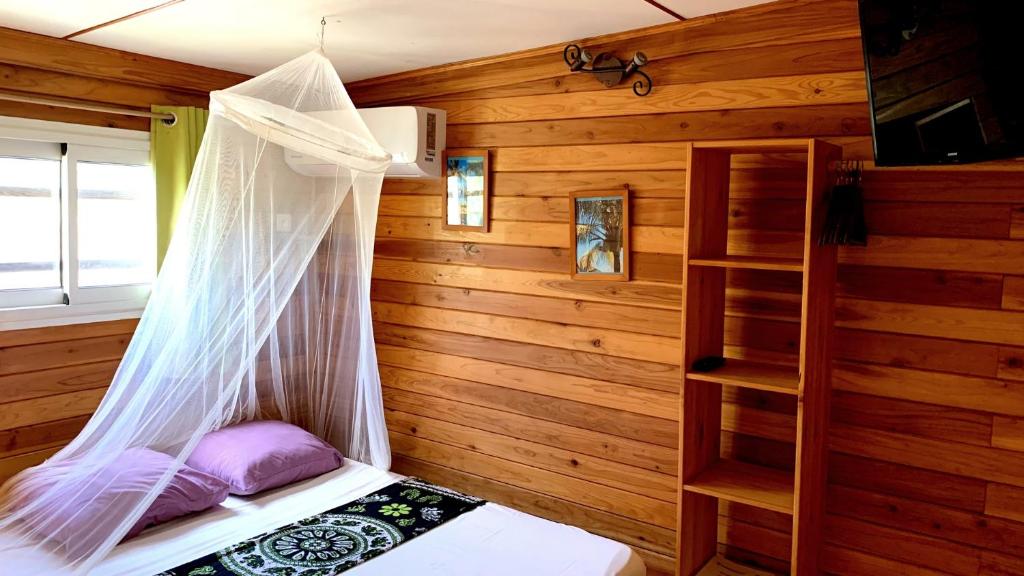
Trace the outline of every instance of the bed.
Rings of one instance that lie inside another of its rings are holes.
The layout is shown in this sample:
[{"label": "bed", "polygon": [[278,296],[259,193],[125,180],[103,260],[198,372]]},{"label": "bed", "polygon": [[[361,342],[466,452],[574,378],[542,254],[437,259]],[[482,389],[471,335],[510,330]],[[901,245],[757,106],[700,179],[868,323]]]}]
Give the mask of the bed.
[{"label": "bed", "polygon": [[[412,576],[525,576],[645,576],[646,568],[638,556],[627,546],[573,527],[552,522],[489,502],[348,571],[344,576],[379,576],[405,574]],[[232,497],[215,509],[147,530],[138,537],[120,545],[90,573],[96,576],[152,576],[240,541],[365,496],[404,477],[347,459],[344,466],[334,472],[254,497]],[[32,569],[13,573],[37,574],[45,559],[34,555],[20,559]],[[52,573],[60,573],[55,565]]]}]

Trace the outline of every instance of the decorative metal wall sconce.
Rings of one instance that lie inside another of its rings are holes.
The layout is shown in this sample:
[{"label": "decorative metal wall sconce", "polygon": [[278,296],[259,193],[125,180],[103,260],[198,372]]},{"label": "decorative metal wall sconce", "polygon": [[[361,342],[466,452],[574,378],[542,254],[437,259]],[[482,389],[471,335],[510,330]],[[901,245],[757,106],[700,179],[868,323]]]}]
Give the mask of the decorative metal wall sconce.
[{"label": "decorative metal wall sconce", "polygon": [[607,87],[612,87],[628,79],[635,74],[641,76],[633,84],[633,92],[639,96],[646,96],[652,91],[652,79],[639,68],[647,64],[647,57],[641,52],[636,52],[630,61],[624,64],[614,55],[607,53],[600,53],[594,58],[586,49],[574,44],[565,47],[563,54],[564,60],[572,72],[584,72],[594,74],[597,79]]}]

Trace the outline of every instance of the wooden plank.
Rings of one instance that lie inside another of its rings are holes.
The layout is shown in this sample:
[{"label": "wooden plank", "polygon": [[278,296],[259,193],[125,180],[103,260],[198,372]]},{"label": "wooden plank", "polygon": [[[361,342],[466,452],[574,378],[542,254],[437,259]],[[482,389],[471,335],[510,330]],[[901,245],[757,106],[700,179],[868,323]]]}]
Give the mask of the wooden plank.
[{"label": "wooden plank", "polygon": [[207,92],[228,87],[249,79],[245,75],[138,54],[6,28],[0,28],[0,62],[82,76],[176,89],[185,89],[197,92]]},{"label": "wooden plank", "polygon": [[794,416],[755,408],[735,403],[727,402],[722,404],[722,429],[744,435],[770,439],[782,442],[792,443],[795,436],[796,423]]},{"label": "wooden plank", "polygon": [[692,258],[687,262],[691,265],[702,266],[708,266],[741,270],[755,270],[803,272],[803,260],[795,258],[760,257],[742,256],[724,256],[719,258]]},{"label": "wooden plank", "polygon": [[990,483],[987,487],[984,512],[988,515],[1001,517],[1020,522],[1024,522],[1024,488],[995,483]]},{"label": "wooden plank", "polygon": [[[609,144],[633,142],[660,142],[779,137],[813,135],[829,136],[870,134],[868,115],[863,103],[831,105],[728,111],[728,122],[723,122],[723,111],[707,111],[577,119],[565,118],[538,121],[473,124],[454,124],[448,127],[447,138],[449,147],[461,147],[468,145],[494,147],[588,144]],[[587,79],[588,90],[593,90],[592,79]]]},{"label": "wooden plank", "polygon": [[[675,451],[667,448],[606,433],[572,426],[512,412],[499,410],[460,401],[393,388],[384,387],[384,408],[446,421],[554,447],[560,447],[597,457],[657,472],[675,475],[677,461]],[[675,499],[675,487],[673,481],[671,498]],[[549,397],[545,397],[543,401],[554,401]]]},{"label": "wooden plank", "polygon": [[979,572],[979,576],[1015,576],[1021,573],[1024,568],[1024,558],[1002,554],[990,551],[982,551],[981,556],[981,568]]},{"label": "wooden plank", "polygon": [[133,334],[138,322],[137,318],[104,322],[87,323],[15,330],[0,331],[0,347],[18,346],[115,335]]},{"label": "wooden plank", "polygon": [[681,373],[678,366],[654,363],[515,342],[498,340],[478,336],[380,323],[374,323],[375,337],[377,343],[470,357],[506,364],[546,370],[552,372],[587,377],[674,393],[678,392]]},{"label": "wooden plank", "polygon": [[865,200],[906,201],[936,203],[961,203],[965,201],[965,192],[970,201],[980,202],[1024,204],[1024,186],[1016,172],[1007,170],[984,171],[982,167],[964,167],[953,170],[943,170],[932,167],[927,170],[908,168],[878,169],[866,170],[862,178]]},{"label": "wooden plank", "polygon": [[569,251],[559,248],[509,246],[493,244],[480,244],[469,242],[455,242],[393,238],[377,238],[375,244],[375,257],[380,258],[407,260],[422,262],[470,265],[517,270],[549,272],[563,272]]},{"label": "wooden plank", "polygon": [[674,505],[634,494],[630,492],[600,485],[525,465],[420,438],[415,438],[399,433],[392,432],[390,436],[393,451],[408,457],[445,465],[472,474],[492,477],[499,481],[559,498],[572,500],[580,494],[587,494],[589,503],[595,508],[666,528],[672,525]]},{"label": "wooden plank", "polygon": [[661,86],[644,99],[637,99],[631,89],[618,89],[602,91],[486,99],[423,101],[423,105],[445,109],[448,113],[448,123],[456,124],[525,121],[616,116],[639,114],[815,105],[861,103],[864,98],[864,73],[857,71],[706,82]]},{"label": "wooden plank", "polygon": [[1024,380],[1024,349],[1004,347],[999,347],[998,352],[998,377],[1015,380]]},{"label": "wooden plank", "polygon": [[881,267],[844,265],[839,268],[837,295],[861,299],[963,307],[996,309],[1001,308],[1003,275],[994,274],[918,269],[887,268]]},{"label": "wooden plank", "polygon": [[[611,169],[605,164],[594,170],[587,170],[579,165],[572,165],[569,172],[537,171],[499,172],[492,175],[494,196],[532,196],[561,197],[575,191],[606,189],[620,189],[628,184],[633,198],[682,198],[685,188],[685,170],[630,170],[620,167]],[[668,161],[679,161],[674,156],[670,156]],[[674,147],[666,145],[671,155]],[[534,164],[522,165],[528,169]],[[584,157],[587,149],[583,147]]]},{"label": "wooden plank", "polygon": [[676,487],[675,476],[643,469],[556,447],[507,436],[433,418],[389,409],[386,415],[389,429],[413,437],[441,443],[527,465],[587,481],[631,492],[635,494],[667,502],[674,503],[676,499]]},{"label": "wooden plank", "polygon": [[827,574],[847,576],[874,576],[880,574],[899,574],[903,576],[948,576],[948,572],[934,570],[915,565],[880,557],[835,545],[827,545],[823,551],[823,567]]},{"label": "wooden plank", "polygon": [[482,383],[573,400],[666,419],[674,419],[676,415],[675,395],[630,386],[613,384],[597,380],[550,373],[544,371],[428,352],[387,346],[377,346],[379,363],[445,376],[460,378]]},{"label": "wooden plank", "polygon": [[0,391],[4,394],[0,398],[0,404],[22,400],[90,389],[105,388],[109,385],[120,362],[120,359],[16,374],[0,377]]},{"label": "wooden plank", "polygon": [[728,359],[723,367],[709,372],[689,372],[686,377],[691,380],[703,381],[787,394],[797,394],[799,379],[797,371],[787,367],[740,360]]},{"label": "wooden plank", "polygon": [[142,131],[148,131],[150,126],[150,118],[117,115],[52,106],[47,106],[8,101],[0,101],[0,116],[27,118],[67,123]]},{"label": "wooden plank", "polygon": [[830,485],[839,485],[866,490],[880,494],[886,494],[974,512],[983,512],[986,501],[986,481],[908,466],[897,462],[889,462],[834,452],[830,456]]},{"label": "wooden plank", "polygon": [[424,395],[433,395],[450,400],[583,429],[590,430],[675,450],[677,427],[675,420],[667,420],[594,405],[589,403],[503,387],[383,365],[380,369],[382,380],[386,387]]},{"label": "wooden plank", "polygon": [[892,367],[875,366],[842,362],[837,365],[834,376],[835,387],[840,390],[962,408],[1012,415],[1024,416],[1024,385],[995,379],[973,377]]},{"label": "wooden plank", "polygon": [[628,283],[591,281],[586,283],[572,281],[567,273],[552,273],[494,270],[467,266],[445,265],[378,259],[374,262],[373,277],[379,279],[524,294],[553,297],[572,298],[588,301],[637,305],[674,310],[678,309],[679,296],[678,288],[662,284],[633,281]]},{"label": "wooden plank", "polygon": [[75,437],[89,419],[90,415],[83,415],[61,420],[30,425],[4,431],[0,431],[0,457],[5,457],[42,449],[63,446]]},{"label": "wooden plank", "polygon": [[993,414],[960,409],[947,405],[929,404],[851,393],[835,390],[833,394],[832,407],[834,421],[897,433],[940,439],[986,447],[990,445],[993,431]]},{"label": "wooden plank", "polygon": [[1020,346],[1024,344],[1024,313],[1013,311],[1001,311],[911,304],[879,302],[841,298],[836,302],[836,325],[842,327],[976,341]]},{"label": "wooden plank", "polygon": [[[717,553],[718,504],[713,495],[685,490],[686,485],[696,480],[718,460],[720,452],[721,405],[722,391],[718,384],[688,380],[684,375],[679,404],[679,480],[681,484],[676,522],[678,537],[676,554],[678,575],[689,576],[695,574]],[[725,256],[727,241],[727,212],[729,193],[730,158],[727,153],[715,150],[697,150],[689,143],[686,154],[689,160],[686,193],[685,259]],[[721,354],[724,342],[725,268],[687,266],[683,268],[682,313],[682,364],[685,372],[701,357]]]},{"label": "wooden plank", "polygon": [[119,360],[127,347],[131,337],[130,335],[113,335],[66,341],[0,348],[0,375],[15,374],[79,364],[84,364],[108,360]]},{"label": "wooden plank", "polygon": [[565,225],[548,223],[507,222],[493,222],[489,232],[477,232],[446,230],[441,227],[442,220],[437,218],[382,216],[377,221],[377,236],[381,238],[391,237],[409,239],[458,241],[485,244],[507,244],[529,246],[567,248],[568,243]]},{"label": "wooden plank", "polygon": [[679,338],[678,315],[672,312],[655,309],[561,299],[433,286],[385,281],[373,283],[371,295],[375,301],[398,303],[484,313],[495,311],[514,310],[517,317],[578,326],[587,326]]},{"label": "wooden plank", "polygon": [[[946,572],[960,576],[976,575],[980,565],[978,551],[971,547],[927,536],[915,534],[836,515],[829,515],[825,526],[826,532],[825,537],[828,541],[840,543],[845,547],[863,551],[883,557]],[[893,546],[892,542],[898,542],[899,546]]]},{"label": "wooden plank", "polygon": [[[493,220],[524,222],[551,222],[568,223],[570,202],[561,197],[502,197],[491,199],[491,216]],[[683,204],[680,198],[640,198],[630,200],[631,223],[638,226],[683,226]],[[382,196],[379,211],[380,216],[421,217],[429,218],[438,216],[438,199],[432,196],[412,194],[404,195],[389,194]],[[745,201],[743,208],[737,207],[734,221],[743,223],[750,218],[750,201]],[[755,205],[759,213],[763,212],[763,202]],[[787,208],[787,204],[780,204],[777,211]]]},{"label": "wooden plank", "polygon": [[781,513],[792,514],[794,502],[793,475],[784,472],[731,460],[720,460],[699,474],[693,479],[684,483],[684,490],[744,504]]},{"label": "wooden plank", "polygon": [[870,249],[856,248],[845,248],[840,251],[840,262],[848,264],[932,269],[1014,274],[1024,274],[1024,242],[1011,240],[960,239],[884,236],[872,235]]},{"label": "wooden plank", "polygon": [[479,313],[382,302],[378,301],[372,308],[373,319],[377,321],[432,329],[461,332],[481,336],[622,357],[666,363],[670,363],[678,358],[678,340],[674,338],[580,326],[565,325],[557,323]]},{"label": "wooden plank", "polygon": [[1000,449],[956,444],[943,440],[928,439],[844,425],[833,425],[831,431],[831,449],[865,457],[886,460],[943,472],[1018,486],[1024,485],[1024,463],[1017,452]]},{"label": "wooden plank", "polygon": [[994,447],[1024,452],[1024,418],[1012,418],[1000,416],[994,416],[991,437],[991,445]]},{"label": "wooden plank", "polygon": [[1024,239],[1024,206],[1014,206],[1011,215],[1011,221],[1009,234],[1010,238],[1017,239]]},{"label": "wooden plank", "polygon": [[0,482],[3,482],[23,470],[41,463],[57,452],[60,448],[49,448],[45,449],[8,458],[0,458]]},{"label": "wooden plank", "polygon": [[209,94],[164,89],[79,75],[6,64],[0,64],[0,76],[4,81],[4,89],[43,97],[59,95],[60,97],[148,110],[152,104],[189,106],[209,108]]},{"label": "wooden plank", "polygon": [[837,357],[841,359],[900,367],[916,368],[987,377],[996,377],[1000,348],[994,345],[890,333],[837,329],[836,333]]},{"label": "wooden plank", "polygon": [[524,147],[504,147],[496,150],[492,169],[497,172],[599,171],[682,170],[686,168],[685,144],[680,142],[658,142],[654,143],[641,143]]},{"label": "wooden plank", "polygon": [[819,574],[825,508],[824,493],[828,480],[828,439],[830,420],[833,350],[833,332],[835,321],[835,287],[837,275],[837,249],[833,246],[821,246],[814,240],[821,237],[825,226],[827,205],[826,198],[831,188],[830,166],[843,157],[841,148],[816,140],[809,143],[803,262],[805,267],[803,276],[799,360],[800,374],[797,418],[795,483],[793,496],[794,516],[791,563],[793,575],[801,576]]},{"label": "wooden plank", "polygon": [[1002,308],[1010,310],[1024,310],[1024,277],[1016,276],[1007,276],[1004,280],[1004,285],[1002,301]]},{"label": "wooden plank", "polygon": [[0,410],[0,430],[9,430],[44,422],[59,420],[91,414],[105,395],[105,389],[96,389],[69,393],[3,404]]},{"label": "wooden plank", "polygon": [[908,532],[921,534],[982,549],[989,549],[1010,554],[1024,555],[1024,524],[984,515],[937,506],[933,504],[842,487],[831,487],[829,494],[829,513],[851,517]]}]

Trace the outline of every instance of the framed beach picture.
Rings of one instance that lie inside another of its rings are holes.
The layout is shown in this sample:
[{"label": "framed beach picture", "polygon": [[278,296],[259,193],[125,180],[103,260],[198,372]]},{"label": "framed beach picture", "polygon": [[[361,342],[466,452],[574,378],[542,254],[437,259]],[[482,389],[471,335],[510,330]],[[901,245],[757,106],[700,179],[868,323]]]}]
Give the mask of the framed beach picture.
[{"label": "framed beach picture", "polygon": [[570,192],[571,211],[570,246],[572,254],[571,272],[573,279],[629,280],[629,188],[617,191],[601,192]]},{"label": "framed beach picture", "polygon": [[442,205],[442,229],[453,230],[487,232],[489,228],[489,155],[486,149],[473,150],[461,149],[446,150],[445,159],[445,187]]}]

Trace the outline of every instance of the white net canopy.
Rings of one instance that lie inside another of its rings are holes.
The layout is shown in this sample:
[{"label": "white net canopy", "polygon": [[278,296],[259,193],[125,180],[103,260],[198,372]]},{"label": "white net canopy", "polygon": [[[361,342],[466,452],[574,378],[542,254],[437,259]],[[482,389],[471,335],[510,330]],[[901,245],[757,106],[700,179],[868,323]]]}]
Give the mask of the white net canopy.
[{"label": "white net canopy", "polygon": [[[0,488],[0,558],[29,549],[60,557],[69,570],[86,572],[119,542],[161,492],[204,434],[236,421],[274,418],[297,424],[331,443],[348,457],[386,469],[390,460],[372,332],[369,297],[374,235],[380,190],[390,156],[378,145],[356,111],[330,61],[315,51],[240,85],[211,94],[211,115],[175,235],[142,319],[105,398],[78,438],[43,464],[22,472]],[[170,455],[166,469],[128,487],[111,488],[111,469],[125,453],[141,447]],[[98,507],[104,511],[84,524],[75,515],[94,514]]]}]

